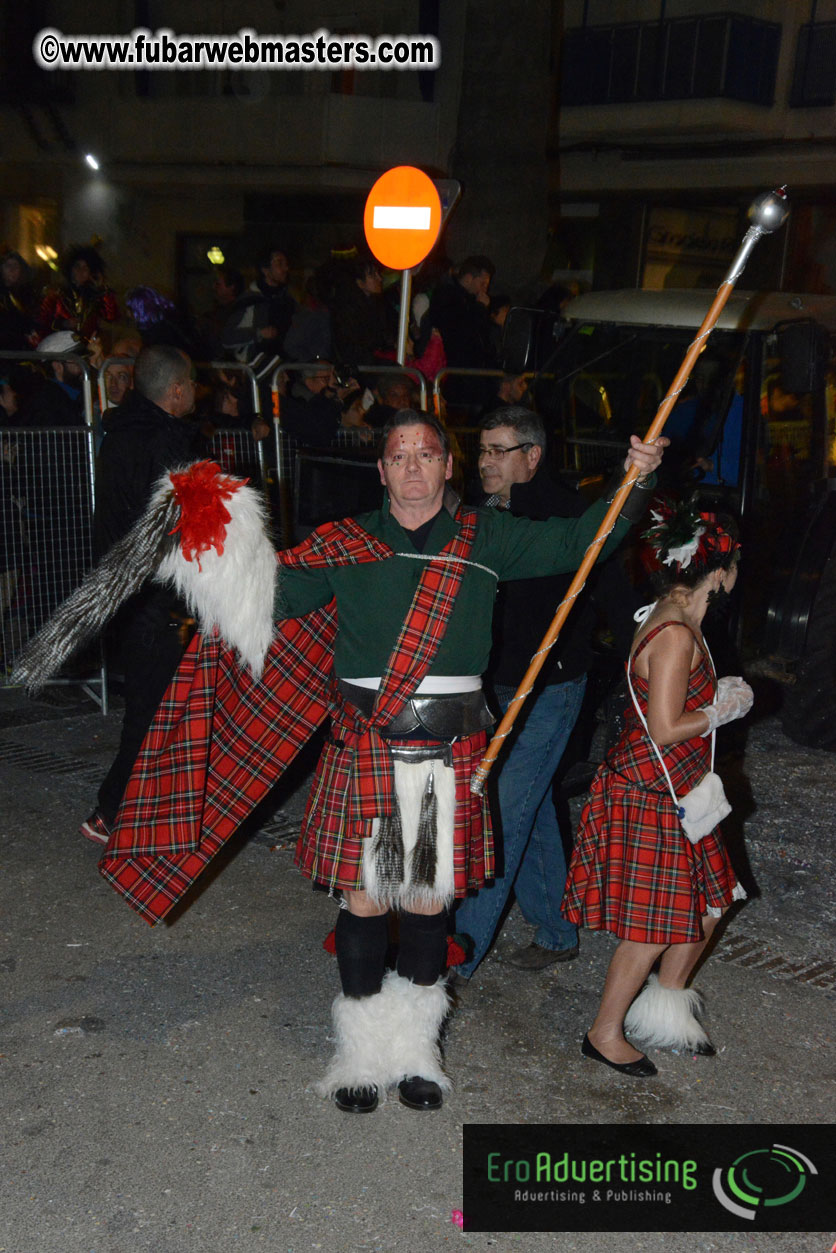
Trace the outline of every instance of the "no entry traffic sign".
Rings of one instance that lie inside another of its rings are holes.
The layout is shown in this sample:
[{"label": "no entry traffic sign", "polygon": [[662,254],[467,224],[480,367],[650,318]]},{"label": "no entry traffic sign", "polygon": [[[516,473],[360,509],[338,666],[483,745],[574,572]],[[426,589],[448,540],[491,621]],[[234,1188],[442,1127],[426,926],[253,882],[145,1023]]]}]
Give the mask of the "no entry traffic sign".
[{"label": "no entry traffic sign", "polygon": [[389,170],[376,181],[367,198],[364,215],[364,232],[371,252],[380,263],[390,269],[408,270],[422,262],[437,240],[441,225],[442,213],[439,194],[432,180],[420,170],[410,166],[399,166]]}]

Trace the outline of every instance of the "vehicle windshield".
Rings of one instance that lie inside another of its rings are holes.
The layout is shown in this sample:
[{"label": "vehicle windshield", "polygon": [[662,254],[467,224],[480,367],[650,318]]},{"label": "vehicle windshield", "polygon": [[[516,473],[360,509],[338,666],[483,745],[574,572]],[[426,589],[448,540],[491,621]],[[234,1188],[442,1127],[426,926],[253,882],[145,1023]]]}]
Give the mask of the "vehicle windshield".
[{"label": "vehicle windshield", "polygon": [[[607,468],[617,461],[631,433],[644,434],[657,412],[693,338],[693,331],[583,322],[571,328],[563,340],[554,369],[559,433],[562,437],[564,469],[587,475]],[[671,469],[696,466],[715,483],[737,483],[739,454],[732,458],[724,447],[724,421],[741,386],[739,363],[745,346],[742,333],[723,332],[714,334],[709,348],[701,355],[666,424],[665,433],[672,441],[666,460]]]}]

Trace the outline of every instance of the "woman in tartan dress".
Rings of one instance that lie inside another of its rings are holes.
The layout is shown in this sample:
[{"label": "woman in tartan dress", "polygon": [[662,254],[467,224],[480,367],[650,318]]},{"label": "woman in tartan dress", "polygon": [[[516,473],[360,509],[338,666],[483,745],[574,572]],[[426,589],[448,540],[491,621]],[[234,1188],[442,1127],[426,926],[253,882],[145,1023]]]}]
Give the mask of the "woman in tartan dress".
[{"label": "woman in tartan dress", "polygon": [[[625,1039],[624,1029],[656,1045],[677,1045],[707,1054],[715,1052],[698,1019],[699,996],[685,986],[721,914],[744,893],[737,883],[717,826],[695,844],[685,835],[654,742],[663,759],[678,801],[696,787],[711,769],[715,727],[745,714],[751,706],[752,691],[740,678],[717,680],[700,628],[710,602],[730,592],[736,580],[739,545],[726,529],[685,507],[653,513],[657,524],[647,535],[662,563],[655,576],[663,596],[642,615],[628,667],[636,704],[628,708],[625,730],[594,780],[570,865],[563,911],[575,924],[613,932],[621,941],[612,958],[599,1011],[582,1044],[583,1054],[637,1078],[657,1073],[654,1065]],[[636,997],[652,966],[660,959],[659,972]]]}]

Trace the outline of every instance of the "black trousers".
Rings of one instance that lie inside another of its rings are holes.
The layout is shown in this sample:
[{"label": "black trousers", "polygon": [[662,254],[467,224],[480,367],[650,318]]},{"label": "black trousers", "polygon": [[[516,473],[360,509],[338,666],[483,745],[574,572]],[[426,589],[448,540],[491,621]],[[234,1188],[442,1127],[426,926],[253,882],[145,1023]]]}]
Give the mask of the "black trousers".
[{"label": "black trousers", "polygon": [[99,789],[98,807],[109,826],[113,824],[133,766],[146,733],[184,652],[179,623],[170,616],[169,605],[153,597],[129,603],[121,615],[120,650],[124,676],[125,711],[117,755]]}]

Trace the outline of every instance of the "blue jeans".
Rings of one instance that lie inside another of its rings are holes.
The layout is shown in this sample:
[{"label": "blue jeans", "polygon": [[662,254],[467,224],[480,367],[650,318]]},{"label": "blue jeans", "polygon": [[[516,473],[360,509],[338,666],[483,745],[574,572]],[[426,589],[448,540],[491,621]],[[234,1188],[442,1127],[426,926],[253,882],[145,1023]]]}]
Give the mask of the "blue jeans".
[{"label": "blue jeans", "polygon": [[[504,859],[503,876],[459,904],[455,920],[455,931],[471,936],[475,948],[471,960],[458,967],[459,973],[469,978],[489,950],[512,887],[525,920],[536,927],[534,942],[550,950],[573,948],[577,942],[577,928],[563,918],[560,911],[567,873],[565,855],[552,796],[552,780],[581,709],[586,683],[586,675],[566,683],[545,686],[527,711],[524,722],[505,760],[500,760],[498,771],[498,797]],[[497,686],[496,693],[503,713],[514,695],[514,688]]]}]

